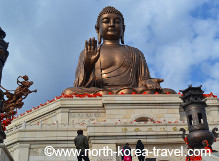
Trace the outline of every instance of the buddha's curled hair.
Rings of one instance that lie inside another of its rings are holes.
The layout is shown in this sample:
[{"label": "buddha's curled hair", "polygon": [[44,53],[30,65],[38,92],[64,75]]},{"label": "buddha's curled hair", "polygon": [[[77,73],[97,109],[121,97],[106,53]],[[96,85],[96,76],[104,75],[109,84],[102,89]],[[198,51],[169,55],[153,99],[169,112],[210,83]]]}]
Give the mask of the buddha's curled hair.
[{"label": "buddha's curled hair", "polygon": [[124,23],[124,19],[122,13],[115,8],[111,6],[108,6],[104,8],[103,9],[99,14],[97,19],[96,26],[95,25],[96,29],[99,29],[99,24],[100,18],[103,14],[107,14],[111,13],[116,14],[120,16],[121,16],[122,20],[123,28],[123,30],[125,26]]}]

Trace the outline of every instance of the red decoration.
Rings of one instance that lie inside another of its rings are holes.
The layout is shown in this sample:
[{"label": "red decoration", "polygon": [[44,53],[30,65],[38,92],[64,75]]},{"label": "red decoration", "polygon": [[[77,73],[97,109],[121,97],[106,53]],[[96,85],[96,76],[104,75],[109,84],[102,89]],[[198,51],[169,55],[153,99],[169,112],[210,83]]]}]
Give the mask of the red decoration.
[{"label": "red decoration", "polygon": [[204,97],[212,97],[217,98],[216,94],[215,96],[211,91],[210,94],[203,94]]},{"label": "red decoration", "polygon": [[201,156],[197,156],[193,155],[192,156],[188,156],[186,157],[186,161],[202,161],[202,157]]},{"label": "red decoration", "polygon": [[186,136],[184,140],[187,145],[188,145],[188,140]]}]

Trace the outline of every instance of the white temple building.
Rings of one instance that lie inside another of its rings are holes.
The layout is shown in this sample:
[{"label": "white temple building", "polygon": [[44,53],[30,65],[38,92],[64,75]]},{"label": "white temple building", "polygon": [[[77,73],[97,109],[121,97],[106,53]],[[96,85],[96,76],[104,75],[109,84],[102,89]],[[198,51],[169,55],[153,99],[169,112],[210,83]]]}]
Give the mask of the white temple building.
[{"label": "white temple building", "polygon": [[[8,149],[15,161],[45,161],[56,160],[77,161],[77,157],[72,155],[70,156],[55,156],[55,154],[51,156],[47,156],[44,150],[46,146],[51,146],[55,149],[76,149],[73,141],[77,134],[77,130],[81,129],[84,130],[84,135],[88,136],[90,149],[101,149],[106,146],[116,152],[119,147],[123,147],[125,143],[129,143],[134,150],[138,139],[141,139],[146,150],[153,151],[154,146],[158,149],[181,149],[183,146],[185,153],[187,146],[182,138],[182,132],[178,129],[183,128],[187,129],[187,124],[185,114],[180,104],[182,102],[178,94],[136,94],[134,95],[106,95],[94,97],[75,97],[68,98],[64,96],[57,97],[50,101],[21,115],[17,118],[13,120],[11,124],[7,127],[6,133],[7,137],[4,143]],[[219,99],[213,96],[207,98],[207,106],[206,110],[210,131],[215,127],[219,127]],[[151,154],[145,158],[156,158],[157,161],[184,161],[186,156],[154,156]],[[112,156],[90,156],[90,161],[120,161],[122,157],[115,154]],[[213,144],[213,149],[219,151],[219,143],[218,141]],[[137,157],[133,155],[133,161],[138,161]],[[213,154],[211,159],[215,158],[219,160],[217,156]]]}]

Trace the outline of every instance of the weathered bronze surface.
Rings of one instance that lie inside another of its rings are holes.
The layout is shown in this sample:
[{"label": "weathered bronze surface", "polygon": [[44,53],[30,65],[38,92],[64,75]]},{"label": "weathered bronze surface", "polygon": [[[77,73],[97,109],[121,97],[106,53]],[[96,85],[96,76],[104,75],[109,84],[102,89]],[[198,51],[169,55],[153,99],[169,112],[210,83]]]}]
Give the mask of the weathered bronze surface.
[{"label": "weathered bronze surface", "polygon": [[64,90],[63,93],[67,94],[80,93],[80,94],[87,93],[95,93],[99,92],[104,94],[110,92],[115,94],[122,93],[134,93],[132,92],[141,93],[145,92],[150,93],[156,93],[154,92],[164,93],[168,92],[171,93],[175,93],[175,91],[170,89],[162,89],[159,83],[163,82],[163,79],[155,78],[151,78],[147,64],[144,57],[143,53],[136,48],[124,45],[124,34],[125,28],[123,15],[117,10],[113,7],[105,7],[100,13],[97,19],[95,27],[97,33],[98,41],[93,38],[85,42],[85,49],[81,52],[78,65],[76,71],[74,86]]},{"label": "weathered bronze surface", "polygon": [[[207,105],[205,102],[203,94],[204,93],[201,89],[201,85],[200,87],[195,87],[189,86],[189,88],[180,91],[184,94],[181,98],[183,100],[182,107],[183,107],[187,117],[187,121],[188,125],[189,133],[187,136],[187,142],[190,148],[199,149],[204,148],[203,142],[207,141],[211,149],[211,146],[215,140],[217,136],[216,130],[217,132],[218,128],[214,128],[211,133],[209,130],[205,107],[206,109]],[[186,136],[185,135],[185,129],[182,128],[181,131],[183,131],[183,138],[185,141]]]}]

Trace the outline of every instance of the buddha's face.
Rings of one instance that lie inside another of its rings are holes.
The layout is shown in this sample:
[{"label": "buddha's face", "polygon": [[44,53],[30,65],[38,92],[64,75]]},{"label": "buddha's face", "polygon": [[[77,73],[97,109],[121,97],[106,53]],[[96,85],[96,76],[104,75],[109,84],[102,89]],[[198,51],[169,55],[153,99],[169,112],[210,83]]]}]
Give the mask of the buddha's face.
[{"label": "buddha's face", "polygon": [[123,25],[121,16],[120,16],[116,14],[111,13],[109,14],[104,14],[100,17],[99,24],[99,32],[102,36],[104,40],[119,40],[123,32]]}]

